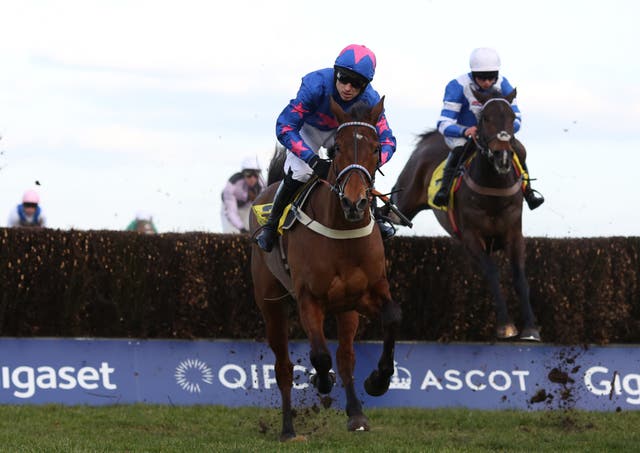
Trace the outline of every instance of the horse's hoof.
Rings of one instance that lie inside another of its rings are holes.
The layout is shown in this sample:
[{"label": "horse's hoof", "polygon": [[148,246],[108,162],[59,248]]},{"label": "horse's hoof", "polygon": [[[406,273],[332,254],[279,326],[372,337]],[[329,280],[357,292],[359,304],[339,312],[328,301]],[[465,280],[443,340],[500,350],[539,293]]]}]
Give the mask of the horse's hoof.
[{"label": "horse's hoof", "polygon": [[369,395],[374,396],[380,396],[386,393],[389,387],[390,383],[390,375],[387,379],[383,378],[377,370],[374,370],[366,380],[365,379],[364,386],[365,390]]},{"label": "horse's hoof", "polygon": [[290,433],[284,434],[283,432],[280,437],[280,441],[283,442],[306,442],[307,440],[306,436],[301,435],[297,435],[294,433]]},{"label": "horse's hoof", "polygon": [[329,372],[326,377],[321,377],[317,374],[313,374],[310,378],[310,383],[317,389],[320,394],[326,394],[330,393],[336,381],[335,373]]},{"label": "horse's hoof", "polygon": [[356,415],[349,417],[347,425],[348,431],[352,432],[363,431],[368,431],[370,430],[368,422],[368,418],[364,415]]},{"label": "horse's hoof", "polygon": [[530,341],[541,342],[541,337],[539,332],[538,329],[534,328],[525,328],[521,334],[519,339],[526,341]]},{"label": "horse's hoof", "polygon": [[496,334],[498,339],[507,339],[512,338],[518,335],[518,331],[513,323],[509,323],[504,325],[497,328]]}]

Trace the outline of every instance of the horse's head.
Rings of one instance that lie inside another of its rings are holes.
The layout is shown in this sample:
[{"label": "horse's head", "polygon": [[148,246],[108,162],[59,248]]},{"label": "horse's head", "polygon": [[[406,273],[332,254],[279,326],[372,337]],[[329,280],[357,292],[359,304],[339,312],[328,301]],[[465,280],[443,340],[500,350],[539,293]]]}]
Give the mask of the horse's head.
[{"label": "horse's head", "polygon": [[514,135],[514,126],[515,114],[510,105],[517,93],[515,89],[507,96],[503,96],[498,92],[481,93],[474,90],[472,94],[483,104],[479,115],[478,124],[478,145],[482,154],[488,159],[498,174],[506,174],[511,170],[513,153],[511,142]]},{"label": "horse's head", "polygon": [[375,174],[380,160],[381,144],[380,146],[376,125],[384,107],[384,96],[372,109],[363,102],[356,103],[347,114],[335,101],[331,98],[331,111],[337,119],[339,125],[336,133],[333,154],[332,173],[335,178],[333,182],[333,190],[338,194],[346,220],[353,222],[361,221],[370,207],[370,192],[373,187]]}]

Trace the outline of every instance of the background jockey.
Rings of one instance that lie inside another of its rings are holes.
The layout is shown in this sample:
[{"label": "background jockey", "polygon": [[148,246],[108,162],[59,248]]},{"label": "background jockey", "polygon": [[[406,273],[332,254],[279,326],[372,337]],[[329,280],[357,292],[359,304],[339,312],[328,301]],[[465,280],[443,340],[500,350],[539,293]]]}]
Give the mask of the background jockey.
[{"label": "background jockey", "polygon": [[[501,63],[499,55],[493,48],[477,48],[472,51],[470,58],[470,66],[471,72],[464,74],[450,81],[446,87],[444,97],[444,104],[437,125],[439,132],[444,135],[446,144],[451,150],[448,156],[441,185],[433,200],[434,204],[441,207],[448,203],[448,195],[453,178],[468,138],[476,136],[477,130],[477,119],[482,105],[474,96],[471,90],[485,92],[496,90],[506,96],[512,92],[513,88],[507,79],[499,73]],[[532,189],[530,180],[525,189],[524,197],[530,209],[535,209],[544,202],[544,198],[536,191]],[[520,142],[514,140],[514,148],[525,171],[529,173],[525,162],[526,152]],[[511,105],[516,117],[514,124],[514,133],[519,131],[521,124],[521,114],[515,98]]]},{"label": "background jockey", "polygon": [[10,213],[8,223],[8,227],[45,227],[45,218],[43,214],[42,209],[39,205],[40,199],[39,194],[34,190],[31,189],[24,192],[21,204],[18,204]]},{"label": "background jockey", "polygon": [[[376,58],[373,52],[365,46],[352,44],[344,48],[337,57],[333,68],[320,69],[304,76],[296,97],[290,101],[278,118],[276,124],[277,139],[288,149],[284,165],[285,177],[277,190],[269,218],[256,240],[259,246],[266,251],[272,250],[277,234],[277,223],[284,209],[300,186],[310,179],[313,173],[325,179],[331,162],[320,158],[317,154],[320,148],[330,149],[333,145],[338,124],[330,110],[330,98],[332,98],[347,112],[357,101],[363,101],[371,107],[380,101],[380,97],[370,84],[374,77],[376,65]],[[395,152],[396,142],[383,111],[376,125],[382,150],[380,166],[385,164]],[[380,219],[377,219],[384,240],[394,234],[395,230]]]},{"label": "background jockey", "polygon": [[222,192],[222,199],[221,216],[223,233],[248,233],[249,227],[249,215],[252,203],[258,195],[265,187],[265,183],[262,177],[260,165],[255,157],[248,157],[243,160],[241,167],[241,171],[232,175],[227,182]]}]

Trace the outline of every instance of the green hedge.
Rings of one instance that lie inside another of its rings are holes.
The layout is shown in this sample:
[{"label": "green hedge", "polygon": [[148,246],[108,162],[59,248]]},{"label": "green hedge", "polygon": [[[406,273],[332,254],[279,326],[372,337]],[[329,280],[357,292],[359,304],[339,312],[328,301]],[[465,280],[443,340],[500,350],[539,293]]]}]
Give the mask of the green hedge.
[{"label": "green hedge", "polygon": [[[0,229],[0,336],[120,337],[157,338],[264,338],[264,326],[253,300],[249,263],[250,243],[247,236],[200,233],[145,235],[131,232],[15,229]],[[527,268],[533,305],[545,342],[568,344],[597,343],[640,343],[640,289],[638,283],[640,237],[565,239],[527,238]],[[403,307],[402,340],[439,341],[491,341],[494,336],[494,317],[492,303],[485,284],[458,243],[445,237],[395,237],[386,244],[388,271],[393,296]],[[518,322],[519,312],[506,261],[499,253],[504,286],[512,315]],[[380,321],[363,319],[358,339],[381,339]],[[292,308],[291,338],[304,338]],[[335,335],[334,325],[328,320],[327,331],[330,337]]]}]

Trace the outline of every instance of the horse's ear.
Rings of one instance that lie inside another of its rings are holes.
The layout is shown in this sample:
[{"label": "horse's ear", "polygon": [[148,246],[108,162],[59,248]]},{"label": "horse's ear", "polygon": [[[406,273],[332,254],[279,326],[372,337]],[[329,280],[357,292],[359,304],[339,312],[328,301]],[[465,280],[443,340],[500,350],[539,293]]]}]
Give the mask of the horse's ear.
[{"label": "horse's ear", "polygon": [[511,104],[516,97],[517,95],[517,90],[515,87],[512,92],[504,98]]},{"label": "horse's ear", "polygon": [[382,97],[378,103],[374,106],[371,112],[371,122],[376,125],[384,108],[384,104],[385,96],[382,96]]},{"label": "horse's ear", "polygon": [[347,121],[346,114],[342,108],[340,106],[333,98],[334,97],[330,97],[330,109],[338,121],[339,125]]}]

